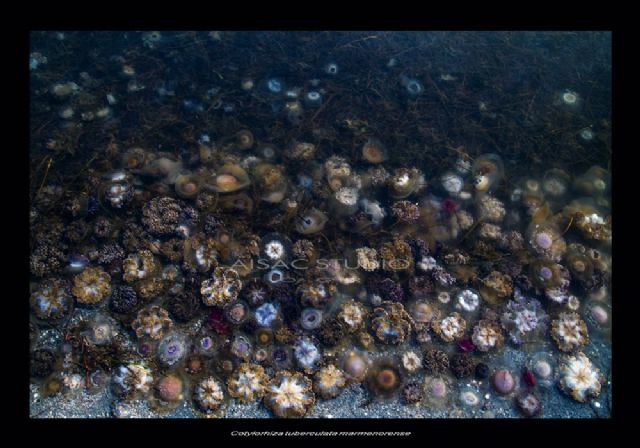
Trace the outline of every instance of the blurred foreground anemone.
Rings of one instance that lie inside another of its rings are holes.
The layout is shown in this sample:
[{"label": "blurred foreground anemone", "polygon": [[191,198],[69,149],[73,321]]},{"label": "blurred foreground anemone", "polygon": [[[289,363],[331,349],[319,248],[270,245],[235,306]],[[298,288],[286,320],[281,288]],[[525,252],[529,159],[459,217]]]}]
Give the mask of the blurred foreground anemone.
[{"label": "blurred foreground anemone", "polygon": [[315,396],[312,390],[312,381],[299,372],[279,371],[267,386],[267,390],[264,399],[264,404],[278,417],[284,418],[299,417],[304,416],[310,406],[315,403]]},{"label": "blurred foreground anemone", "polygon": [[36,317],[48,321],[57,321],[69,315],[72,309],[73,301],[70,291],[70,285],[66,280],[50,279],[43,282],[32,292],[30,300],[31,308]]},{"label": "blurred foreground anemone", "polygon": [[141,364],[133,364],[122,365],[118,366],[114,371],[112,378],[112,387],[115,394],[126,399],[132,399],[142,395],[146,395],[150,390],[153,380],[151,370]]},{"label": "blurred foreground anemone", "polygon": [[595,367],[586,355],[581,352],[573,356],[568,356],[563,358],[559,366],[560,384],[561,389],[575,400],[579,402],[585,402],[591,397],[597,397],[600,393],[603,380],[600,370]]},{"label": "blurred foreground anemone", "polygon": [[559,315],[558,319],[553,320],[551,324],[551,335],[559,349],[565,352],[570,352],[579,349],[588,343],[589,337],[586,324],[577,313],[568,313],[564,312]]},{"label": "blurred foreground anemone", "polygon": [[340,394],[346,385],[346,378],[345,373],[334,365],[329,365],[322,368],[314,375],[314,391],[323,398],[326,399],[334,398]]},{"label": "blurred foreground anemone", "polygon": [[138,311],[137,317],[132,323],[131,325],[138,338],[144,338],[146,337],[155,340],[161,339],[173,326],[173,322],[169,317],[168,311],[156,305]]},{"label": "blurred foreground anemone", "polygon": [[111,278],[101,267],[95,268],[88,268],[74,278],[74,284],[72,292],[78,302],[82,304],[95,304],[101,301],[110,294],[111,290],[110,284]]},{"label": "blurred foreground anemone", "polygon": [[388,301],[383,301],[380,307],[374,308],[373,313],[371,326],[377,338],[381,341],[388,344],[400,344],[408,337],[414,324],[413,320],[405,310],[403,305],[399,303]]},{"label": "blurred foreground anemone", "polygon": [[213,279],[204,280],[201,285],[201,291],[202,299],[205,305],[210,306],[216,305],[221,306],[236,300],[242,287],[242,283],[237,272],[233,269],[229,268],[217,267],[213,274]]},{"label": "blurred foreground anemone", "polygon": [[224,401],[224,395],[221,382],[213,377],[208,377],[199,382],[194,389],[193,397],[194,401],[200,410],[206,413],[212,412],[220,408]]},{"label": "blurred foreground anemone", "polygon": [[228,391],[231,396],[245,402],[249,402],[255,399],[263,396],[266,390],[266,386],[269,380],[262,367],[256,364],[242,363],[233,373],[227,381]]}]

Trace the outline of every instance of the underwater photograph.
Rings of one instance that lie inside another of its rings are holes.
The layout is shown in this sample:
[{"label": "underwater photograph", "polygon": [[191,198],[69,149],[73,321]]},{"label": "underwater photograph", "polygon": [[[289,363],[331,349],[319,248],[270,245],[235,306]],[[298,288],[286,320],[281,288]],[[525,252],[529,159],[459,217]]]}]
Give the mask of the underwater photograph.
[{"label": "underwater photograph", "polygon": [[612,418],[612,295],[611,136],[612,33],[607,31],[39,31],[28,32],[29,122],[29,418],[34,419],[589,419]]}]

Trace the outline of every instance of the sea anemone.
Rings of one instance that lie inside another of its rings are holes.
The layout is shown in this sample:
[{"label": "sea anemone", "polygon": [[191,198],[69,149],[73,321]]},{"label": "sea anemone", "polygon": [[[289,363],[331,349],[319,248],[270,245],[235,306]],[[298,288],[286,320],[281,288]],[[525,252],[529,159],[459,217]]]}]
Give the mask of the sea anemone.
[{"label": "sea anemone", "polygon": [[454,197],[458,196],[462,190],[464,186],[464,181],[462,177],[456,174],[448,172],[441,176],[440,181],[444,190],[450,195]]},{"label": "sea anemone", "polygon": [[110,285],[111,277],[100,267],[95,268],[88,268],[74,278],[74,285],[72,289],[72,293],[76,298],[77,302],[83,304],[97,304],[112,292]]},{"label": "sea anemone", "polygon": [[267,390],[264,399],[264,404],[278,417],[284,418],[297,417],[302,417],[307,411],[310,406],[314,404],[315,400],[315,396],[312,391],[312,381],[308,378],[297,372],[293,373],[288,371],[279,371],[267,386]]},{"label": "sea anemone", "polygon": [[413,302],[408,305],[408,309],[409,313],[413,319],[415,324],[416,328],[421,328],[425,327],[430,326],[432,320],[438,316],[439,312],[437,308],[429,301],[422,299]]},{"label": "sea anemone", "polygon": [[411,248],[407,242],[399,238],[395,238],[391,241],[382,243],[378,251],[383,262],[382,265],[383,269],[387,271],[394,271],[413,270],[414,264],[414,259],[411,250]]},{"label": "sea anemone", "polygon": [[539,288],[547,290],[561,286],[562,282],[562,268],[559,264],[547,259],[537,259],[529,264],[530,277],[535,285]]},{"label": "sea anemone", "polygon": [[335,282],[331,281],[308,280],[302,283],[298,288],[301,298],[301,302],[303,305],[318,308],[324,308],[330,303],[336,290]]},{"label": "sea anemone", "polygon": [[261,366],[254,364],[246,363],[242,363],[227,380],[228,391],[231,396],[245,402],[249,402],[264,395],[269,379],[264,370]]},{"label": "sea anemone", "polygon": [[393,204],[391,208],[391,212],[392,216],[396,218],[399,222],[409,224],[413,224],[417,222],[420,215],[420,210],[417,204],[409,201],[403,200],[405,201],[397,201]]},{"label": "sea anemone", "polygon": [[235,325],[239,325],[246,321],[249,315],[249,308],[247,304],[241,301],[236,301],[226,304],[223,309],[226,319],[231,323]]},{"label": "sea anemone", "polygon": [[604,380],[600,370],[596,368],[588,357],[581,352],[573,356],[567,356],[562,359],[559,369],[560,380],[560,385],[561,389],[575,400],[582,403],[586,402],[591,397],[597,397],[600,393],[602,384]]},{"label": "sea anemone", "polygon": [[245,284],[241,292],[241,296],[246,300],[249,305],[253,307],[256,307],[261,305],[270,298],[270,293],[269,286],[262,280],[257,278],[251,280]]}]

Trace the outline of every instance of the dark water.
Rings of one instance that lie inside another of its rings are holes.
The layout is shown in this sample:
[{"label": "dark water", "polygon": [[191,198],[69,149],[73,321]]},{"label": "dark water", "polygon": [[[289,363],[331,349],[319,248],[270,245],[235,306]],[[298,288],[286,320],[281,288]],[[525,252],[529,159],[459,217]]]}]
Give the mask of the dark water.
[{"label": "dark water", "polygon": [[[602,372],[592,395],[609,393],[610,277],[611,34],[578,32],[45,32],[31,34],[30,81],[32,380],[45,396],[80,393],[69,386],[73,374],[87,380],[86,390],[114,391],[113,402],[125,402],[136,395],[117,389],[118,368],[131,363],[150,369],[148,389],[140,394],[160,416],[186,402],[191,410],[198,384],[210,376],[221,383],[226,404],[239,400],[229,383],[242,373],[242,362],[264,368],[264,383],[277,388],[281,372],[299,373],[298,381],[307,381],[317,404],[330,399],[323,387],[328,365],[347,371],[349,353],[354,350],[372,363],[365,376],[346,378],[370,400],[391,400],[403,407],[420,388],[419,406],[472,415],[474,406],[464,402],[463,385],[476,375],[474,394],[495,396],[491,378],[504,367],[518,379],[512,402],[512,415],[523,415],[517,398],[559,396],[569,405],[571,389],[561,371],[582,350]],[[523,339],[513,333],[513,313],[532,308],[541,326]],[[151,337],[142,315],[154,306],[166,311],[158,335]],[[458,335],[443,338],[441,320],[458,312],[465,323]],[[376,249],[380,268],[352,268],[362,248]],[[445,406],[429,393],[434,379],[446,378],[452,392]],[[550,360],[552,376],[524,377],[541,357]],[[161,390],[170,383],[184,390],[181,400],[163,399]],[[447,355],[451,365],[433,370],[433,349]],[[492,347],[482,348],[477,335],[485,331],[498,333]],[[401,360],[410,351],[423,363],[412,372]],[[465,291],[480,301],[470,311],[458,302]],[[550,417],[567,416],[562,402],[542,414]],[[386,392],[379,372],[399,376]],[[564,325],[577,329],[579,342],[568,342]],[[350,324],[344,315],[363,313],[363,325]],[[250,287],[266,295],[259,303],[251,303]],[[275,268],[286,280],[268,285]],[[171,345],[183,355],[167,363]],[[489,379],[478,373],[478,364],[487,365]],[[428,319],[419,313],[419,305],[434,313]],[[264,407],[277,414],[266,393]],[[261,400],[264,390],[248,401]],[[215,345],[209,353],[200,344]]]}]

